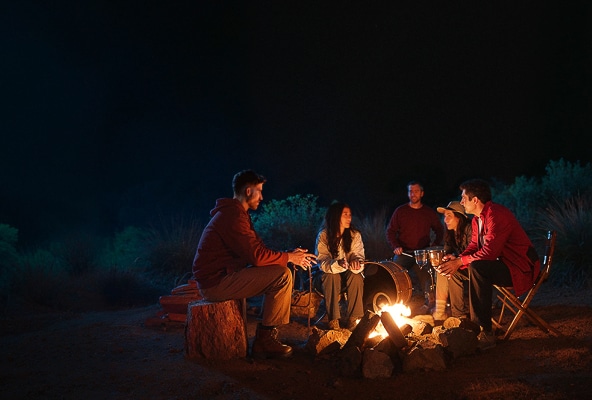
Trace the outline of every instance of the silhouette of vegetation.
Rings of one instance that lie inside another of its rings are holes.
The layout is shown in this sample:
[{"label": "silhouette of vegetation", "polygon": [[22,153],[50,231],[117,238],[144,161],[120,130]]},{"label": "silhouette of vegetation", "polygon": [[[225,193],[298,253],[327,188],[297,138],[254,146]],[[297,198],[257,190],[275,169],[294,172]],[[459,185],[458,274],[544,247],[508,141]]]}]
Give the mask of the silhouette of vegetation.
[{"label": "silhouette of vegetation", "polygon": [[549,280],[552,284],[579,287],[588,287],[592,285],[592,265],[589,261],[591,251],[590,240],[592,233],[591,215],[592,195],[592,168],[591,164],[582,165],[578,162],[573,163],[561,159],[556,161],[550,161],[546,167],[546,174],[539,178],[520,176],[516,178],[513,184],[495,188],[493,195],[494,201],[508,206],[516,215],[536,244],[541,245],[547,230],[552,229],[557,231],[557,243],[553,266]]},{"label": "silhouette of vegetation", "polygon": [[[156,303],[161,295],[168,294],[172,288],[184,283],[190,276],[193,259],[204,224],[193,217],[178,217],[145,227],[127,226],[110,238],[96,237],[89,234],[77,233],[43,247],[25,251],[18,251],[18,229],[5,224],[0,224],[0,299],[4,310],[13,305],[74,311],[147,305]],[[539,178],[520,176],[510,185],[494,184],[493,200],[509,207],[516,215],[542,253],[542,240],[547,230],[552,229],[558,232],[554,261],[549,283],[563,287],[586,288],[592,286],[592,247],[590,243],[592,235],[592,172],[590,164],[572,163],[562,160],[548,162],[545,175]],[[314,251],[316,236],[321,225],[326,208],[318,206],[316,196],[307,194],[266,202],[252,215],[255,228],[268,246],[280,250],[301,246]],[[354,212],[354,222],[363,234],[367,259],[377,261],[392,258],[392,251],[385,240],[385,228],[389,214],[386,208],[380,208],[371,214],[360,216]]]},{"label": "silhouette of vegetation", "polygon": [[317,206],[317,197],[310,194],[305,195],[295,195],[283,200],[273,200],[262,204],[261,209],[254,213],[252,218],[256,231],[270,248],[281,250],[291,249],[299,246],[311,251],[314,249],[317,233],[323,220],[326,208]]}]

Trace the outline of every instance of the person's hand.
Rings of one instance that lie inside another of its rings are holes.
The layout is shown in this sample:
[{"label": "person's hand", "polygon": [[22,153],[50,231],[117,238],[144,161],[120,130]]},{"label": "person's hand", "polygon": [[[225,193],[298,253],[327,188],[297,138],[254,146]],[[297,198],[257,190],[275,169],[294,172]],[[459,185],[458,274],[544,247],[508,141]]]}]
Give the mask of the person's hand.
[{"label": "person's hand", "polygon": [[309,268],[317,262],[317,258],[315,254],[309,253],[307,249],[297,248],[292,251],[293,252],[288,252],[288,261],[295,265],[300,267],[305,270]]},{"label": "person's hand", "polygon": [[394,252],[394,254],[398,256],[402,254],[403,250],[403,248],[401,247],[396,247],[393,252]]},{"label": "person's hand", "polygon": [[441,263],[447,262],[447,261],[456,259],[457,257],[455,255],[451,254],[447,254],[442,257]]},{"label": "person's hand", "polygon": [[361,270],[363,266],[360,260],[354,259],[356,260],[352,260],[349,264],[349,269],[353,271],[357,271]]},{"label": "person's hand", "polygon": [[442,275],[448,278],[450,278],[462,265],[462,260],[459,258],[454,258],[440,264],[438,268],[438,272]]}]

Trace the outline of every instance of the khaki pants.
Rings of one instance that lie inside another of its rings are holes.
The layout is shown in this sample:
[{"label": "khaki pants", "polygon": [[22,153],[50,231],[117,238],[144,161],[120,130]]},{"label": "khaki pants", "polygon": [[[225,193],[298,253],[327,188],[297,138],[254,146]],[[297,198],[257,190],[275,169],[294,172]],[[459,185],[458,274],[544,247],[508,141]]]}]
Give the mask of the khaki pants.
[{"label": "khaki pants", "polygon": [[323,273],[322,278],[323,292],[325,300],[325,304],[329,320],[340,319],[341,315],[339,302],[342,290],[345,285],[345,291],[347,294],[347,318],[362,318],[364,314],[363,299],[363,294],[364,282],[363,275],[353,273],[350,271],[345,271],[337,274]]},{"label": "khaki pants", "polygon": [[224,277],[220,283],[213,287],[199,290],[207,301],[217,302],[235,299],[241,299],[264,295],[262,324],[266,326],[276,326],[289,323],[293,284],[292,273],[289,268],[278,265],[251,267],[245,268]]}]

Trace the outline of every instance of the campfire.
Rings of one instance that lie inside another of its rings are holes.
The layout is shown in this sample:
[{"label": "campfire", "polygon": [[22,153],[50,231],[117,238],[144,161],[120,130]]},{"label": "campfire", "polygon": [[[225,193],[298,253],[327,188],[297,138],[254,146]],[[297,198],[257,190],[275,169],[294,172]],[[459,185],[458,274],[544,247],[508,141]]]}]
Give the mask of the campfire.
[{"label": "campfire", "polygon": [[406,372],[420,370],[445,370],[450,360],[460,356],[475,353],[477,346],[477,339],[474,332],[459,326],[443,326],[435,327],[431,316],[418,315],[412,318],[410,308],[402,303],[384,306],[376,313],[368,310],[352,332],[344,329],[327,331],[314,327],[306,346],[308,350],[319,356],[338,356],[341,373],[346,376],[360,375],[371,378],[392,376],[393,372]]},{"label": "campfire", "polygon": [[[391,317],[399,328],[403,327],[405,325],[410,325],[410,321],[414,321],[408,318],[411,314],[411,309],[407,306],[402,303],[396,303],[398,304],[383,306],[379,312],[380,316],[383,313],[389,313]],[[368,336],[369,340],[378,336],[382,338],[386,338],[389,334],[383,324],[381,320],[375,328]]]}]

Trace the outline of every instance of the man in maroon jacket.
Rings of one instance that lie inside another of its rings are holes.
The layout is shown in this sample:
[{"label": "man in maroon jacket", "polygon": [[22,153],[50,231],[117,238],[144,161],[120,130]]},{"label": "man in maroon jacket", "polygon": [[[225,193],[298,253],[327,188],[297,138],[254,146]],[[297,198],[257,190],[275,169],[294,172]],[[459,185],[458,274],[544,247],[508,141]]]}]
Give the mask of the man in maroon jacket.
[{"label": "man in maroon jacket", "polygon": [[305,249],[298,248],[289,252],[282,252],[268,249],[254,229],[248,210],[256,210],[263,199],[262,192],[265,178],[251,170],[244,170],[235,175],[232,182],[234,197],[217,199],[215,207],[210,212],[211,218],[201,235],[193,264],[193,273],[201,294],[207,301],[221,301],[246,298],[264,295],[262,323],[258,325],[256,337],[250,353],[256,357],[286,357],[292,355],[292,348],[277,341],[277,326],[289,323],[292,292],[292,273],[288,266],[288,262],[307,269],[316,262],[316,256]]},{"label": "man in maroon jacket", "polygon": [[421,292],[425,294],[426,302],[418,313],[429,314],[435,306],[435,288],[427,268],[420,268],[417,264],[414,257],[414,250],[425,249],[432,246],[442,246],[444,233],[444,227],[438,213],[432,208],[423,203],[424,189],[423,185],[417,181],[412,181],[407,184],[409,202],[401,205],[394,210],[386,229],[386,238],[393,250],[394,256],[393,261],[407,270],[413,270],[418,278]]},{"label": "man in maroon jacket", "polygon": [[449,276],[458,272],[469,278],[470,313],[472,322],[480,324],[482,330],[479,336],[479,347],[483,350],[495,346],[495,336],[492,331],[492,283],[513,288],[518,297],[531,288],[540,271],[540,262],[535,248],[513,213],[507,208],[491,201],[491,188],[485,180],[473,179],[464,182],[459,186],[462,191],[461,202],[467,213],[475,216],[472,221],[472,237],[468,247],[457,257],[440,265],[439,273]]}]

